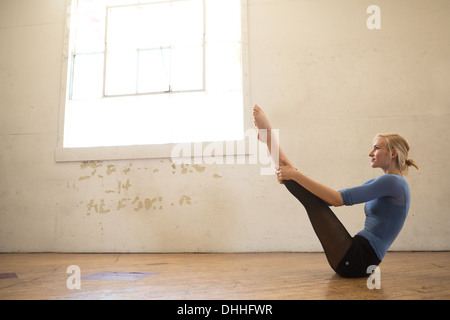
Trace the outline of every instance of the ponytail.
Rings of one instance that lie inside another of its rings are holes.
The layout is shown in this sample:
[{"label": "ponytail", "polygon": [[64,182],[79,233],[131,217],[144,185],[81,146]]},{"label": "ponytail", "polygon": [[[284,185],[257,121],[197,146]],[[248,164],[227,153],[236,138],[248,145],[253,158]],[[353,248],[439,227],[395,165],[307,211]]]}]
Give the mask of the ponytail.
[{"label": "ponytail", "polygon": [[408,167],[412,166],[416,168],[418,171],[419,169],[419,168],[417,164],[416,164],[414,160],[410,159],[407,159],[405,162],[406,166]]}]

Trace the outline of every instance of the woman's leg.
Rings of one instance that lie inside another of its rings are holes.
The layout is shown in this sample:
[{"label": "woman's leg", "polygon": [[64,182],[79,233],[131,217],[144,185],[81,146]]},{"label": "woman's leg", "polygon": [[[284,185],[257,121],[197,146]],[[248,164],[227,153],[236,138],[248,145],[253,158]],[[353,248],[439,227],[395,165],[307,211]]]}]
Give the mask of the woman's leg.
[{"label": "woman's leg", "polygon": [[[314,230],[320,241],[327,257],[330,266],[335,270],[352,243],[352,238],[345,228],[326,203],[322,200],[304,188],[295,181],[290,180],[283,182],[287,189],[302,203],[306,210]],[[272,140],[270,133],[271,125],[268,119],[260,107],[255,106],[253,110],[253,114],[256,126],[258,130],[260,140],[266,143],[271,154],[274,147],[278,148],[279,159],[273,159],[281,165],[292,165],[279,146],[278,141]]]},{"label": "woman's leg", "polygon": [[333,212],[325,202],[311,193],[296,182],[291,180],[287,181],[283,181],[287,189],[302,203],[305,208],[313,228],[323,248],[330,266],[335,270],[338,265],[352,244],[352,238],[345,228]]}]

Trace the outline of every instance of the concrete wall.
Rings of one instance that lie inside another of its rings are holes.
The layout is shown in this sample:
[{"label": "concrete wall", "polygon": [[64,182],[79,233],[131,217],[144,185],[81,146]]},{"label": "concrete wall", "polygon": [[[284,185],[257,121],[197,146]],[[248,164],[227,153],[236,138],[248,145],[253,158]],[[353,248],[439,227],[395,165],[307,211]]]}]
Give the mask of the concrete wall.
[{"label": "concrete wall", "polygon": [[[320,251],[321,247],[301,206],[272,176],[262,176],[257,165],[219,165],[177,166],[167,159],[56,163],[54,157],[57,142],[65,5],[64,0],[0,0],[0,252],[211,252]],[[408,177],[412,194],[411,209],[404,228],[391,250],[449,250],[449,226],[450,188],[448,159],[450,155],[449,125],[450,121],[450,2],[443,0],[362,1],[358,0],[248,0],[250,96],[252,103],[263,107],[280,134],[281,145],[297,168],[323,184],[339,189],[357,185],[383,172],[370,169],[368,156],[373,136],[379,132],[398,132],[408,139],[412,148],[410,156],[421,165],[420,173],[413,169]],[[363,205],[334,210],[353,235],[360,230],[364,220]],[[368,30],[366,8],[373,3],[381,7],[381,30]]]}]

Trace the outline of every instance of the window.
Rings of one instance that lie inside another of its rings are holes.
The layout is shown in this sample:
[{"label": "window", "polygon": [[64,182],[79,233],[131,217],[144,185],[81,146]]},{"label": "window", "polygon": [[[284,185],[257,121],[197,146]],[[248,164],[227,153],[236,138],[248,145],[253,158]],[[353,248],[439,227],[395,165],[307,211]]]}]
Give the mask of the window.
[{"label": "window", "polygon": [[57,160],[81,160],[160,157],[170,156],[170,150],[175,144],[220,141],[242,141],[244,136],[246,113],[246,65],[246,5],[244,0],[151,0],[144,1],[116,0],[73,0],[67,11],[67,25],[63,71],[64,89],[61,94],[60,130],[56,155]]}]

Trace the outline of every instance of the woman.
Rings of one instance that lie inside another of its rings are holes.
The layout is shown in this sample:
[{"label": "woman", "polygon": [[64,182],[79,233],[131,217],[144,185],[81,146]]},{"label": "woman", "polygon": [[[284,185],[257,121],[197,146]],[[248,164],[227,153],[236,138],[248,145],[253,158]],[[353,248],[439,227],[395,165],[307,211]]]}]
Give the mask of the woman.
[{"label": "woman", "polygon": [[[271,148],[278,148],[279,159],[273,159],[279,163],[279,168],[276,173],[278,181],[282,184],[302,203],[306,210],[314,230],[320,241],[330,265],[336,273],[343,277],[362,277],[367,276],[369,267],[379,265],[391,245],[401,230],[407,215],[410,203],[410,192],[408,184],[403,176],[407,173],[409,165],[418,168],[414,161],[408,158],[409,145],[407,141],[397,134],[377,135],[374,140],[373,150],[369,153],[372,168],[381,168],[385,174],[377,179],[372,179],[360,186],[339,191],[336,191],[309,178],[296,169],[288,159],[279,146],[277,141],[272,141],[270,122],[260,107],[254,106],[253,111],[254,120],[257,128],[259,139],[267,144],[270,153],[272,154]],[[365,202],[365,211],[366,217],[364,229],[352,238],[345,228],[332,211],[330,205],[336,207],[344,205],[348,206]]]}]

